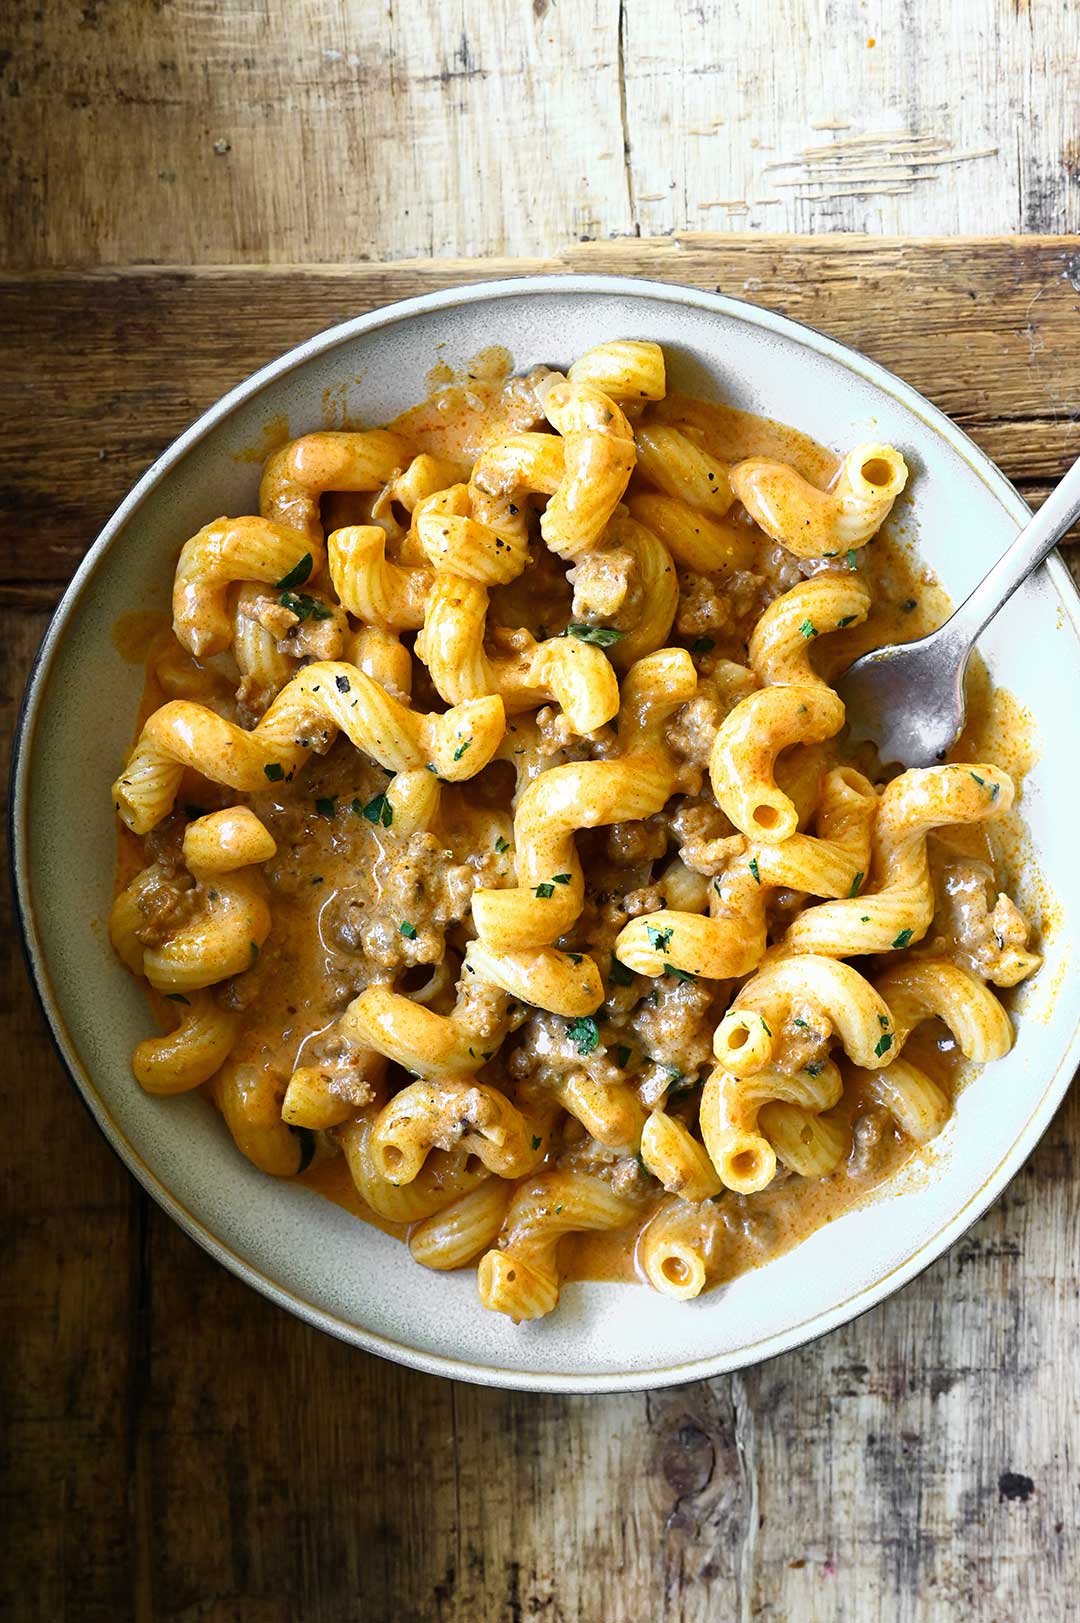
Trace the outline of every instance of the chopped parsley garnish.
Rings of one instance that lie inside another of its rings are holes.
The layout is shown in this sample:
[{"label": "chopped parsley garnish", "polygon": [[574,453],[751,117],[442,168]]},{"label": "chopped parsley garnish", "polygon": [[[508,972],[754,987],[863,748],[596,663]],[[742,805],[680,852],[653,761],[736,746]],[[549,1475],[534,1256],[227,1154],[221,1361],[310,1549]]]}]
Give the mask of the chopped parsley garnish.
[{"label": "chopped parsley garnish", "polygon": [[380,793],[365,805],[361,805],[357,798],[352,803],[352,810],[372,824],[387,827],[393,826],[393,808],[385,793]]},{"label": "chopped parsley garnish", "polygon": [[600,1043],[599,1028],[595,1019],[590,1016],[577,1019],[571,1022],[567,1029],[567,1035],[575,1044],[579,1052],[584,1055],[594,1052]]},{"label": "chopped parsley garnish", "polygon": [[804,639],[809,640],[818,634],[816,628],[811,620],[807,618],[801,624],[799,628],[800,632]]},{"label": "chopped parsley garnish", "polygon": [[609,972],[609,980],[613,985],[627,987],[631,985],[633,980],[633,972],[612,954]]},{"label": "chopped parsley garnish", "polygon": [[749,863],[749,870],[759,886],[761,881],[757,859],[754,856]]},{"label": "chopped parsley garnish", "polygon": [[176,992],[164,994],[168,999],[190,1007],[190,1000],[182,994]]},{"label": "chopped parsley garnish", "polygon": [[272,762],[264,765],[264,773],[268,780],[272,782],[276,782],[281,781],[284,777],[284,768],[280,763]]},{"label": "chopped parsley garnish", "polygon": [[280,580],[276,584],[275,590],[282,590],[302,586],[310,576],[313,566],[313,555],[309,552],[303,555],[295,566]]},{"label": "chopped parsley garnish", "polygon": [[327,818],[332,818],[335,814],[337,796],[318,798],[315,801],[315,807],[318,814]]},{"label": "chopped parsley garnish", "polygon": [[417,930],[415,926],[408,921],[402,921],[399,925],[399,931],[402,936],[409,940],[414,940],[417,935]]},{"label": "chopped parsley garnish", "polygon": [[581,964],[583,961],[583,955],[575,952],[569,952],[567,955],[572,963],[576,966]]},{"label": "chopped parsley garnish", "polygon": [[602,647],[609,647],[624,637],[626,633],[613,627],[597,626],[580,623],[572,623],[567,626],[567,634],[583,642]]},{"label": "chopped parsley garnish", "polygon": [[338,691],[345,694],[351,690],[351,686],[349,678],[346,675],[340,674],[335,677],[335,685]]},{"label": "chopped parsley garnish", "polygon": [[698,654],[704,654],[710,652],[715,646],[715,641],[711,636],[704,635],[695,639],[691,646],[691,652]]},{"label": "chopped parsley garnish", "polygon": [[467,739],[460,744],[453,754],[453,759],[455,762],[459,761],[470,747],[473,739]]},{"label": "chopped parsley garnish", "polygon": [[615,1055],[617,1063],[620,1068],[625,1069],[631,1057],[631,1050],[629,1046],[623,1045],[619,1045],[615,1051]]},{"label": "chopped parsley garnish", "polygon": [[533,888],[533,894],[539,899],[550,899],[554,893],[554,884],[546,882],[542,882]]},{"label": "chopped parsley garnish", "polygon": [[684,982],[692,982],[696,980],[696,974],[682,969],[669,963],[665,962],[663,966],[664,973],[671,976],[677,980]]},{"label": "chopped parsley garnish", "polygon": [[500,835],[496,840],[494,850],[499,854],[504,854],[510,847],[510,842]]},{"label": "chopped parsley garnish", "polygon": [[875,1055],[880,1058],[889,1051],[893,1043],[893,1036],[887,1033],[882,1035],[875,1047]]},{"label": "chopped parsley garnish", "polygon": [[854,548],[849,548],[847,552],[847,562],[849,570],[854,571],[857,566],[856,553]]},{"label": "chopped parsley garnish", "polygon": [[773,1034],[764,1017],[765,1016],[758,1016],[767,1035],[771,1038]]},{"label": "chopped parsley garnish", "polygon": [[978,774],[971,770],[970,775],[980,786],[989,789],[991,801],[997,800],[1000,792],[1000,784],[996,783],[992,784],[988,784],[986,780]]},{"label": "chopped parsley garnish", "polygon": [[914,932],[912,928],[906,928],[900,931],[892,943],[892,948],[898,950],[905,948],[912,939]]},{"label": "chopped parsley garnish", "polygon": [[867,923],[865,922],[870,922],[870,915],[861,915],[860,918],[860,922]]},{"label": "chopped parsley garnish", "polygon": [[854,623],[857,618],[857,615],[848,615],[841,618],[837,623],[837,629],[842,629]]},{"label": "chopped parsley garnish", "polygon": [[849,890],[848,895],[849,899],[854,898],[858,893],[861,885],[865,876],[862,870],[856,872]]},{"label": "chopped parsley garnish", "polygon": [[571,873],[561,873],[553,876],[553,882],[562,885],[569,885],[573,879]]},{"label": "chopped parsley garnish", "polygon": [[333,610],[307,594],[283,591],[279,599],[279,604],[294,614],[301,623],[309,619],[319,622],[333,618]]},{"label": "chopped parsley garnish", "polygon": [[650,925],[646,927],[649,944],[658,952],[662,952],[668,949],[673,935],[673,926],[660,929]]},{"label": "chopped parsley garnish", "polygon": [[804,1071],[812,1077],[818,1077],[824,1068],[825,1061],[814,1061],[804,1065]]},{"label": "chopped parsley garnish", "polygon": [[542,1139],[537,1136],[533,1136],[531,1140],[531,1146],[534,1152],[541,1147]]},{"label": "chopped parsley garnish", "polygon": [[887,1030],[890,1023],[890,1018],[886,1015],[879,1015],[878,1020],[882,1029]]},{"label": "chopped parsley garnish", "polygon": [[800,1017],[794,1017],[793,1023],[797,1027],[804,1029],[810,1029],[808,1023]]}]

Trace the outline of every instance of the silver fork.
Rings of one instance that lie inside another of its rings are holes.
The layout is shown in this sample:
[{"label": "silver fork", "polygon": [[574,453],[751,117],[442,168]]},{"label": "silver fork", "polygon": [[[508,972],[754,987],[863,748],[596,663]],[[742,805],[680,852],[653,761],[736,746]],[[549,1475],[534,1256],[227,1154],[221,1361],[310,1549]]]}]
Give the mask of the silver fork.
[{"label": "silver fork", "polygon": [[834,684],[846,707],[849,735],[854,742],[869,740],[876,744],[882,763],[899,763],[910,768],[939,764],[963,729],[965,719],[965,675],[972,649],[985,626],[1080,516],[1080,462],[1079,458],[987,575],[946,622],[935,632],[910,643],[884,646],[858,658]]}]

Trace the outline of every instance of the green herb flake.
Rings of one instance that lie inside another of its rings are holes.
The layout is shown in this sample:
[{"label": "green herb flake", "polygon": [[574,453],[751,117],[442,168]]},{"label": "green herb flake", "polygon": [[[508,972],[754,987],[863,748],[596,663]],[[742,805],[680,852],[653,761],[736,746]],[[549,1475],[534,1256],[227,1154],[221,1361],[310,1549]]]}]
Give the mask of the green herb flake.
[{"label": "green herb flake", "polygon": [[333,618],[333,611],[323,603],[306,594],[283,591],[278,601],[280,605],[294,614],[301,623],[311,619],[317,623]]},{"label": "green herb flake", "polygon": [[605,648],[611,646],[625,636],[625,632],[612,627],[596,626],[580,623],[572,623],[567,626],[567,634],[583,642]]},{"label": "green herb flake", "polygon": [[663,972],[681,982],[694,982],[697,978],[695,974],[668,963],[666,961],[663,965]]},{"label": "green herb flake", "polygon": [[571,962],[576,966],[580,965],[583,961],[583,955],[575,952],[569,952],[567,955]]},{"label": "green herb flake", "polygon": [[348,676],[341,674],[335,675],[335,685],[338,691],[342,693],[348,693],[351,689],[351,685]]},{"label": "green herb flake", "polygon": [[767,1035],[771,1038],[773,1034],[764,1017],[765,1016],[758,1016]]},{"label": "green herb flake", "polygon": [[542,1140],[539,1136],[533,1136],[531,1140],[531,1145],[533,1152],[541,1148]]},{"label": "green herb flake", "polygon": [[800,1017],[794,1017],[793,1023],[797,1027],[804,1029],[810,1029],[808,1023]]},{"label": "green herb flake", "polygon": [[542,882],[533,888],[533,895],[539,899],[550,899],[554,893],[554,884],[546,882]]},{"label": "green herb flake", "polygon": [[623,1045],[618,1045],[615,1051],[616,1060],[619,1068],[625,1069],[629,1062],[631,1055],[631,1050],[629,1046]]},{"label": "green herb flake", "polygon": [[561,873],[553,876],[553,882],[562,885],[569,885],[573,879],[571,873]]},{"label": "green herb flake", "polygon": [[878,1018],[880,1027],[884,1030],[888,1029],[890,1022],[890,1017],[886,1015],[879,1015]]},{"label": "green herb flake", "polygon": [[858,894],[865,876],[864,872],[860,870],[856,872],[848,893],[848,898],[852,899]]},{"label": "green herb flake", "polygon": [[590,1016],[573,1020],[567,1028],[567,1035],[575,1044],[579,1052],[584,1055],[594,1052],[599,1045],[600,1039],[599,1028],[595,1019]]},{"label": "green herb flake", "polygon": [[891,1048],[893,1044],[893,1036],[887,1033],[882,1035],[875,1047],[875,1055],[879,1058],[883,1057]]},{"label": "green herb flake", "polygon": [[352,810],[374,825],[387,828],[393,825],[393,808],[385,793],[380,793],[365,805],[361,805],[357,799],[352,802]]},{"label": "green herb flake", "polygon": [[335,814],[337,796],[318,798],[315,801],[315,807],[318,814],[327,818],[332,818]]},{"label": "green herb flake", "polygon": [[901,604],[902,611],[906,613],[911,613],[917,608],[917,600],[913,598],[909,598]]},{"label": "green herb flake", "polygon": [[757,884],[760,885],[761,881],[758,863],[756,856],[749,861],[749,869]]},{"label": "green herb flake", "polygon": [[804,639],[809,640],[818,635],[816,628],[811,620],[807,618],[801,624],[799,628],[800,632]]},{"label": "green herb flake", "polygon": [[906,928],[901,930],[892,943],[892,949],[899,950],[905,948],[910,942],[913,936],[914,932],[912,928]]},{"label": "green herb flake", "polygon": [[825,1061],[813,1061],[804,1066],[804,1070],[810,1077],[816,1077],[823,1072]]},{"label": "green herb flake", "polygon": [[494,850],[499,854],[504,854],[510,847],[510,842],[500,835],[496,840]]},{"label": "green herb flake", "polygon": [[408,940],[414,940],[417,935],[417,929],[410,921],[402,921],[399,925],[399,933]]},{"label": "green herb flake", "polygon": [[857,615],[848,615],[841,618],[837,623],[837,629],[842,629],[847,627],[856,622]]},{"label": "green herb flake", "polygon": [[609,972],[609,979],[612,985],[627,987],[631,985],[633,980],[633,972],[612,954]]},{"label": "green herb flake", "polygon": [[849,571],[854,571],[857,567],[856,552],[854,548],[849,548],[846,556]]},{"label": "green herb flake", "polygon": [[691,651],[696,654],[705,654],[712,651],[716,646],[715,641],[712,637],[706,636],[699,636],[691,645]]},{"label": "green herb flake", "polygon": [[637,1153],[635,1157],[642,1176],[647,1178],[652,1176],[641,1154]]},{"label": "green herb flake", "polygon": [[861,915],[860,918],[860,922],[866,923],[870,922],[870,915]]},{"label": "green herb flake", "polygon": [[187,997],[180,993],[168,993],[164,995],[170,1000],[182,1004],[186,1006],[190,1006],[190,1001]]},{"label": "green herb flake", "polygon": [[461,743],[454,752],[453,759],[455,762],[459,761],[471,746],[472,739],[467,739]]},{"label": "green herb flake", "polygon": [[280,763],[272,762],[264,765],[264,773],[267,779],[272,782],[280,782],[284,777],[284,768]]},{"label": "green herb flake", "polygon": [[649,943],[656,951],[661,952],[665,951],[669,948],[673,933],[673,927],[659,928],[649,925],[646,930]]},{"label": "green herb flake", "polygon": [[309,552],[303,555],[295,566],[280,580],[276,583],[275,590],[282,590],[302,586],[310,576],[313,566],[313,555]]},{"label": "green herb flake", "polygon": [[562,1213],[563,1207],[561,1203],[554,1206],[554,1215],[558,1216]]}]

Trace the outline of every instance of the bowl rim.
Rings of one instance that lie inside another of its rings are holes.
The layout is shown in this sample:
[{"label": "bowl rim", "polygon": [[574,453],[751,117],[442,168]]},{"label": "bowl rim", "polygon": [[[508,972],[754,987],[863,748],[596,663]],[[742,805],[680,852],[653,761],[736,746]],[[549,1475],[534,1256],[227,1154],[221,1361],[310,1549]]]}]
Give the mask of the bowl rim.
[{"label": "bowl rim", "polygon": [[[70,1082],[107,1142],[144,1189],[190,1238],[239,1278],[300,1319],[356,1347],[426,1373],[503,1389],[584,1394],[649,1390],[730,1373],[801,1346],[860,1316],[916,1277],[952,1246],[998,1197],[1045,1133],[1080,1063],[1080,1017],[1009,1151],[967,1201],[906,1259],[849,1298],[735,1351],[654,1368],[605,1372],[511,1370],[426,1351],[359,1326],[305,1300],[241,1256],[190,1212],[145,1162],[110,1113],[80,1057],[59,1007],[36,922],[30,885],[28,785],[33,742],[51,667],[76,603],[133,513],[186,454],[233,411],[276,379],[356,337],[437,310],[519,296],[574,293],[584,297],[615,295],[695,306],[771,332],[844,367],[915,414],[962,459],[1019,528],[1032,510],[1001,470],[946,414],[887,368],[813,326],[733,296],[651,279],[595,273],[555,273],[468,283],[399,300],[316,333],[241,381],[204,412],[154,460],[105,524],[73,576],[49,622],[28,676],[15,727],[9,785],[9,862],[17,923],[33,991],[54,1047]],[[1080,590],[1056,551],[1044,563],[1064,612],[1080,636]]]}]

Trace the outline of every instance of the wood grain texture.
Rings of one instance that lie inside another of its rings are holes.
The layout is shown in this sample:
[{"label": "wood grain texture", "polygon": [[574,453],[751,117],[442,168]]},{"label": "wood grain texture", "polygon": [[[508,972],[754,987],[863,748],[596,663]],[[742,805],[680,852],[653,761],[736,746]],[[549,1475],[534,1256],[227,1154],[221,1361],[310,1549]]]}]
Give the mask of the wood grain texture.
[{"label": "wood grain texture", "polygon": [[[7,896],[0,920],[0,1046],[15,1061],[0,1068],[0,1221],[8,1238],[0,1281],[3,1431],[0,1615],[49,1623],[384,1623],[746,1623],[948,1623],[1070,1619],[1080,1571],[1080,1398],[1077,1393],[1080,1097],[1074,1090],[1029,1165],[991,1211],[954,1249],[899,1295],[821,1342],[739,1375],[658,1393],[605,1398],[540,1398],[491,1392],[409,1373],[353,1351],[287,1317],[209,1261],[142,1195],[107,1149],[60,1074],[16,957]],[[41,273],[0,284],[0,397],[10,429],[0,452],[6,528],[0,636],[0,747],[6,751],[19,692],[51,604],[104,518],[163,444],[233,382],[304,335],[388,299],[466,279],[543,268],[616,270],[724,288],[816,323],[895,367],[966,426],[1035,495],[1078,449],[1080,400],[1079,245],[1055,240],[948,243],[691,238],[579,247],[552,263],[418,264],[290,271]]]},{"label": "wood grain texture", "polygon": [[136,263],[346,262],[423,256],[544,253],[573,240],[711,229],[768,232],[994,233],[1080,229],[1080,8],[1064,0],[933,0],[872,6],[852,0],[488,0],[81,0],[10,0],[0,75],[0,150],[7,177],[1,249],[6,266]]}]

